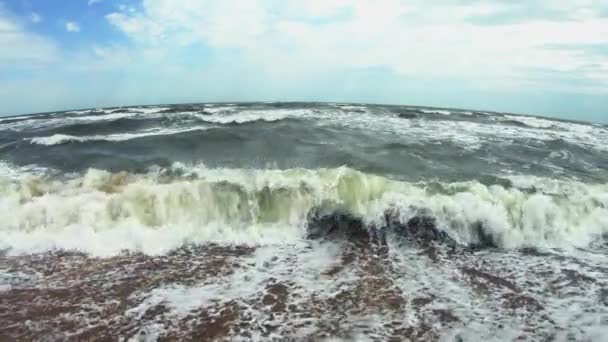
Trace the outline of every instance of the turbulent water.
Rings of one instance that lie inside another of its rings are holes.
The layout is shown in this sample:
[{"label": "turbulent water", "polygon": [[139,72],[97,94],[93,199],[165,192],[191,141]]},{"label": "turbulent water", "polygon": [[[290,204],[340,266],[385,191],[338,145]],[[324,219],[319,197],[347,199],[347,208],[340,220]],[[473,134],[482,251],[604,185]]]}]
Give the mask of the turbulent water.
[{"label": "turbulent water", "polygon": [[602,340],[608,333],[608,126],[502,113],[398,106],[301,103],[252,103],[248,104],[198,104],[98,109],[0,118],[0,339],[239,340],[303,339],[378,340]]}]

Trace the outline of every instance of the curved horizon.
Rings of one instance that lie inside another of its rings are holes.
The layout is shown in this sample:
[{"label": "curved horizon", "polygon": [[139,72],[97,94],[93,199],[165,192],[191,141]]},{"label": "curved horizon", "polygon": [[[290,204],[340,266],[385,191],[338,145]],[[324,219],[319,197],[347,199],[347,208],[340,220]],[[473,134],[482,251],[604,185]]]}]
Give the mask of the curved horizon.
[{"label": "curved horizon", "polygon": [[481,113],[492,113],[534,117],[561,121],[576,122],[591,124],[608,124],[608,118],[595,121],[575,118],[550,116],[536,113],[511,112],[480,108],[449,107],[443,106],[429,106],[417,104],[378,103],[354,102],[330,101],[303,101],[296,100],[292,101],[233,101],[211,102],[195,102],[165,103],[134,104],[105,106],[97,107],[83,107],[37,112],[30,112],[8,115],[1,115],[0,119],[5,119],[47,114],[97,110],[98,109],[111,109],[128,108],[147,107],[174,106],[198,104],[213,104],[217,105],[238,104],[271,104],[275,103],[294,104],[302,103],[307,104],[321,104],[330,105],[334,104],[376,106],[387,106],[446,110],[471,111]]},{"label": "curved horizon", "polygon": [[608,118],[608,5],[600,0],[572,3],[538,0],[523,3],[487,2],[442,2],[430,4],[420,0],[388,0],[380,5],[358,0],[303,0],[284,3],[268,0],[242,1],[90,0],[73,1],[59,6],[44,2],[0,1],[0,45],[11,47],[0,51],[0,112],[2,116],[76,108],[91,108],[132,104],[255,101],[303,101],[373,103],[390,103],[438,107],[481,108],[499,112],[522,113],[580,121],[605,122]]}]

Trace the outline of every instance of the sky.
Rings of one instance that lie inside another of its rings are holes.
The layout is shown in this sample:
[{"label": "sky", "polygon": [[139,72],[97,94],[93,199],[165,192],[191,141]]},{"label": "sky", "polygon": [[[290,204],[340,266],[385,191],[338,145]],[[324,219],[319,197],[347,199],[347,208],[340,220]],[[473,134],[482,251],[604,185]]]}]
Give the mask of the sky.
[{"label": "sky", "polygon": [[0,0],[0,115],[110,106],[195,102],[288,101],[356,102],[433,106],[515,112],[608,123],[608,0],[293,0]]}]

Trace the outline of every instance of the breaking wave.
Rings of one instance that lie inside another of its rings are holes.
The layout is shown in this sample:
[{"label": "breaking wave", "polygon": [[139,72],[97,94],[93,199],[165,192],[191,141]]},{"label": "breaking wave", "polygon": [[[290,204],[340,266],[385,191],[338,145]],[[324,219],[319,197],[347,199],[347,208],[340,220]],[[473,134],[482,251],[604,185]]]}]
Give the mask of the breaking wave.
[{"label": "breaking wave", "polygon": [[131,133],[120,133],[103,135],[78,136],[62,134],[55,134],[51,136],[29,138],[30,143],[39,145],[50,146],[63,144],[73,142],[102,141],[124,141],[151,136],[156,136],[173,135],[195,131],[199,131],[208,129],[208,126],[199,126],[201,127],[175,128],[170,129],[168,128],[157,128]]},{"label": "breaking wave", "polygon": [[221,108],[205,109],[205,113],[209,112],[213,113],[211,115],[207,114],[193,113],[189,114],[205,122],[220,124],[240,124],[259,121],[270,122],[280,121],[289,118],[301,118],[310,117],[311,113],[309,110],[302,109],[280,110],[246,110],[234,113],[231,107],[227,109]]},{"label": "breaking wave", "polygon": [[451,111],[443,110],[430,110],[422,109],[421,112],[427,114],[436,114],[447,115],[451,115],[452,113]]},{"label": "breaking wave", "polygon": [[493,185],[487,186],[477,182],[445,183],[407,183],[364,173],[345,167],[330,169],[251,170],[247,169],[208,169],[202,166],[188,167],[176,164],[173,168],[152,170],[147,174],[113,173],[92,169],[84,174],[58,179],[43,176],[5,177],[0,180],[0,214],[4,219],[1,229],[0,248],[17,254],[56,249],[78,250],[98,255],[112,255],[128,249],[151,254],[164,253],[185,243],[217,242],[222,243],[271,243],[294,242],[307,238],[313,216],[339,212],[361,221],[369,229],[385,227],[390,213],[390,220],[403,223],[430,218],[432,225],[461,245],[474,245],[490,241],[490,245],[502,248],[539,247],[571,247],[586,246],[608,232],[608,186],[572,182],[514,179],[513,186]]}]

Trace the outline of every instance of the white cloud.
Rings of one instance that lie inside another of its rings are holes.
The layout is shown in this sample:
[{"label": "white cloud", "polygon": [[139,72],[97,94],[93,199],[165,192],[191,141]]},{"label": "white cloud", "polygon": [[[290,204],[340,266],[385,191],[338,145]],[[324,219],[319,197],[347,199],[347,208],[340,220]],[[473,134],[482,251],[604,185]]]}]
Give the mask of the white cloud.
[{"label": "white cloud", "polygon": [[341,11],[348,10],[351,5],[352,5],[352,1],[346,0],[335,0],[331,1],[323,0],[302,0],[300,1],[293,1],[286,4],[292,8],[290,10],[312,16],[319,17],[330,17],[336,14]]},{"label": "white cloud", "polygon": [[112,13],[107,16],[108,21],[119,28],[136,41],[148,44],[160,44],[168,40],[184,44],[202,40],[217,47],[229,47],[249,45],[254,45],[252,39],[260,35],[269,28],[268,23],[272,23],[273,19],[256,1],[244,0],[233,0],[215,1],[211,0],[191,1],[161,1],[143,1],[144,13],[131,13],[125,9],[119,13]]},{"label": "white cloud", "polygon": [[88,3],[89,6],[93,5],[102,1],[103,0],[89,0]]},{"label": "white cloud", "polygon": [[65,29],[69,32],[80,32],[80,28],[79,24],[78,24],[74,22],[66,22],[65,25]]},{"label": "white cloud", "polygon": [[30,16],[30,18],[31,22],[36,23],[40,23],[42,20],[42,18],[38,13],[32,12]]},{"label": "white cloud", "polygon": [[0,6],[0,46],[5,47],[0,49],[0,70],[4,67],[10,66],[10,70],[15,70],[15,68],[34,68],[48,64],[58,60],[59,51],[51,40],[36,34],[27,32],[20,22],[13,17],[2,11]]},{"label": "white cloud", "polygon": [[[367,0],[142,0],[141,6],[119,6],[117,11],[106,16],[107,21],[131,39],[131,43],[103,45],[93,41],[76,49],[59,51],[52,40],[25,30],[28,18],[4,17],[0,8],[0,46],[11,46],[0,50],[0,69],[36,68],[16,83],[7,82],[4,93],[0,88],[0,103],[13,102],[13,108],[34,108],[40,110],[134,103],[257,100],[341,100],[491,107],[505,95],[513,105],[523,96],[542,105],[552,101],[538,94],[560,91],[590,92],[590,84],[605,94],[608,89],[608,64],[604,55],[587,53],[569,45],[608,43],[608,19],[598,15],[594,6],[583,5],[584,0],[566,3],[555,0],[529,0],[534,3],[547,3],[548,9],[569,14],[566,21],[530,16],[523,20],[504,20],[501,25],[475,24],[471,17],[482,16],[493,17],[521,5],[508,1],[470,2],[451,0],[384,0],[380,3]],[[43,89],[50,85],[60,90],[47,97],[34,99],[25,89]],[[80,28],[77,23],[63,23],[66,30],[77,33]],[[81,85],[95,78],[94,89]],[[0,112],[12,111],[5,105]],[[507,104],[501,110],[513,109]]]},{"label": "white cloud", "polygon": [[[269,69],[332,70],[339,68],[363,68],[381,66],[403,75],[418,75],[459,77],[478,82],[495,82],[504,83],[526,78],[526,70],[539,68],[560,71],[574,71],[592,62],[586,55],[573,51],[558,51],[545,47],[552,44],[587,44],[608,43],[608,18],[597,16],[591,4],[596,0],[587,0],[565,5],[563,1],[551,0],[538,1],[549,11],[576,13],[586,20],[553,21],[540,17],[505,25],[474,25],[469,19],[473,16],[492,16],[514,7],[513,3],[501,2],[490,3],[472,2],[468,4],[445,1],[431,3],[420,0],[386,0],[379,3],[366,0],[308,0],[281,2],[258,0],[143,0],[143,10],[137,13],[119,12],[107,15],[108,21],[142,46],[164,48],[200,43],[215,48],[239,49],[245,58]],[[598,76],[608,82],[608,74]]]}]

